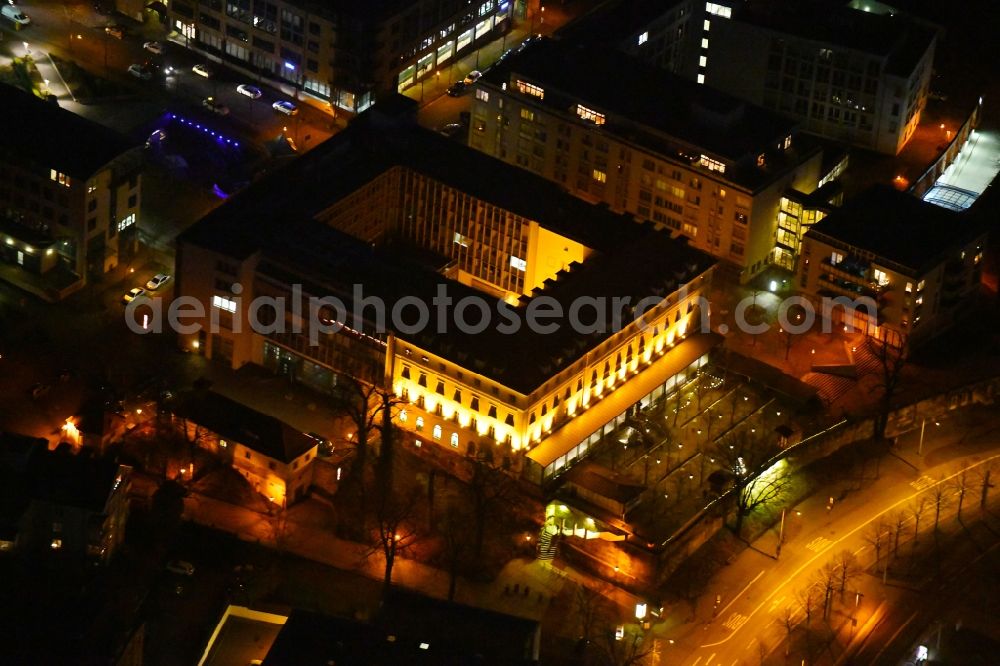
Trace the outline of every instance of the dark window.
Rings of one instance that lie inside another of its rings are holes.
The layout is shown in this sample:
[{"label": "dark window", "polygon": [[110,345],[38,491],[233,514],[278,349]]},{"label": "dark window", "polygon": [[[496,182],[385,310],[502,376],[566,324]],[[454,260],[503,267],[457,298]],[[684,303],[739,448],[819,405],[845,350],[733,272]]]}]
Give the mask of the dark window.
[{"label": "dark window", "polygon": [[138,174],[134,174],[129,177],[129,188],[133,189],[138,186],[139,179]]},{"label": "dark window", "polygon": [[319,45],[317,41],[310,40],[307,45],[307,50],[311,53],[318,53],[319,49]]},{"label": "dark window", "polygon": [[88,232],[91,232],[95,230],[97,221],[96,218],[90,218],[87,222],[87,228]]},{"label": "dark window", "polygon": [[221,26],[221,21],[215,17],[202,12],[199,17],[199,21],[202,26],[211,28],[215,30],[220,30]]},{"label": "dark window", "polygon": [[257,48],[264,50],[270,53],[274,53],[274,43],[270,41],[266,40],[254,35],[253,38],[253,45]]},{"label": "dark window", "polygon": [[313,72],[318,72],[318,65],[317,61],[308,58],[306,65],[307,70]]},{"label": "dark window", "polygon": [[309,26],[309,35],[319,35],[321,31],[321,28],[319,24],[310,21]]},{"label": "dark window", "polygon": [[129,197],[128,202],[128,207],[133,208],[137,205],[137,195],[134,194]]},{"label": "dark window", "polygon": [[88,204],[87,208],[88,212],[92,212],[96,210],[97,204],[97,203],[96,199],[91,199],[88,203]]}]

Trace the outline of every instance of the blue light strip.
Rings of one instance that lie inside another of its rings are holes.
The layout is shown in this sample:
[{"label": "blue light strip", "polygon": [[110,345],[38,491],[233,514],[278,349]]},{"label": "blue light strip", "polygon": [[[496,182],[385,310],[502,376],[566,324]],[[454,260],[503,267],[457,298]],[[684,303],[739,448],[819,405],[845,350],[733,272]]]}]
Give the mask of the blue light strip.
[{"label": "blue light strip", "polygon": [[225,137],[220,133],[213,131],[208,127],[184,118],[172,113],[167,114],[168,119],[177,121],[184,125],[194,129],[198,129],[207,135],[214,137],[217,141],[226,143],[236,147],[240,146],[240,142]]}]

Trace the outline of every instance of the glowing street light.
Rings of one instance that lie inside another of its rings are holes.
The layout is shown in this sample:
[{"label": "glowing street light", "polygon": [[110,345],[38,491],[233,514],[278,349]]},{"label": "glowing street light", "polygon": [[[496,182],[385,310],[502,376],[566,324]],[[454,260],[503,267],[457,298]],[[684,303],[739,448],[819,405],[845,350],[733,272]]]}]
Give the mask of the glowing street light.
[{"label": "glowing street light", "polygon": [[637,603],[635,607],[635,616],[637,620],[642,620],[646,618],[647,612],[647,603]]}]

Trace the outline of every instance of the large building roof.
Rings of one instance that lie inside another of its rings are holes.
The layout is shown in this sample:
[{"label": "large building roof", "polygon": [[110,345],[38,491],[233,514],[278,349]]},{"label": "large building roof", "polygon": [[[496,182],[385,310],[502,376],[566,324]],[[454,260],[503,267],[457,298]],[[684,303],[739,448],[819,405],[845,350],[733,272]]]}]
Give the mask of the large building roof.
[{"label": "large building roof", "polygon": [[556,33],[557,37],[580,43],[610,45],[617,47],[624,46],[621,42],[648,26],[658,19],[673,11],[679,5],[689,5],[689,0],[613,0],[599,4],[586,14],[560,28]]},{"label": "large building roof", "polygon": [[853,198],[811,227],[806,236],[832,240],[873,253],[876,257],[894,262],[915,272],[920,272],[932,266],[953,249],[963,245],[983,231],[982,224],[975,218],[966,213],[957,213],[924,201],[886,185],[875,185]]},{"label": "large building roof", "polygon": [[[544,179],[457,144],[412,124],[388,126],[362,115],[348,129],[283,170],[272,174],[214,211],[180,237],[181,255],[186,242],[241,259],[260,252],[259,274],[287,284],[302,284],[307,294],[340,296],[350,309],[353,284],[363,284],[364,295],[381,297],[389,310],[399,299],[415,296],[430,304],[441,284],[455,300],[483,293],[444,277],[421,259],[422,252],[407,253],[398,246],[372,246],[310,218],[391,167],[402,165],[526,217],[597,250],[597,255],[561,274],[536,294],[524,297],[515,309],[523,319],[530,302],[542,295],[556,299],[566,313],[575,297],[630,297],[632,304],[652,294],[667,294],[711,268],[716,260],[664,232],[572,197]],[[461,333],[452,326],[445,332],[398,334],[403,339],[526,394],[614,332],[614,314],[608,306],[594,334],[576,335],[564,321],[556,333],[536,334],[524,326],[514,334],[503,334],[492,327],[478,334]],[[370,331],[370,323],[351,321],[352,329]],[[493,322],[503,321],[494,307]],[[589,323],[589,312],[580,318]]]},{"label": "large building roof", "polygon": [[224,439],[239,443],[270,458],[286,463],[290,462],[317,444],[312,439],[276,418],[254,410],[243,404],[211,391],[195,391],[185,396],[174,413],[215,433]]},{"label": "large building roof", "polygon": [[640,144],[668,138],[686,148],[735,162],[768,150],[796,129],[797,122],[714,89],[685,79],[620,52],[593,48],[563,40],[540,39],[532,42],[523,50],[508,57],[484,75],[484,80],[500,88],[519,75],[545,89],[544,99],[531,98],[533,102],[552,107],[557,112],[572,113],[576,102],[607,115],[601,130],[617,134]]},{"label": "large building roof", "polygon": [[83,179],[87,178],[136,144],[114,131],[41,99],[20,89],[0,83],[0,118],[5,129],[0,135],[0,162],[11,162],[23,165],[29,164],[39,169],[54,169],[73,178]]}]

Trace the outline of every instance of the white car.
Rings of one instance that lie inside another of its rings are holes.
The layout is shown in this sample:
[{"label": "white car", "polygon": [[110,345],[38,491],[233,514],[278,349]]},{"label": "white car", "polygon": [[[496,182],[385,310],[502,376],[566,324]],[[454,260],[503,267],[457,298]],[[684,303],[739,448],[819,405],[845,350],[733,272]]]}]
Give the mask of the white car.
[{"label": "white car", "polygon": [[258,87],[246,84],[242,84],[237,87],[237,92],[254,100],[259,99],[262,95],[262,91]]},{"label": "white car", "polygon": [[139,288],[133,288],[127,293],[123,296],[121,300],[123,304],[127,305],[132,302],[140,298],[145,296],[147,293],[145,289]]},{"label": "white car", "polygon": [[136,64],[129,65],[128,71],[131,75],[137,78],[144,80],[148,80],[152,78],[152,74],[149,70],[144,68],[140,65]]},{"label": "white car", "polygon": [[292,116],[296,115],[298,111],[297,107],[289,101],[277,101],[272,104],[272,108],[276,111],[285,115]]},{"label": "white car", "polygon": [[203,107],[219,115],[225,116],[229,114],[229,110],[227,106],[217,101],[213,97],[205,98],[202,103]]},{"label": "white car", "polygon": [[158,289],[171,279],[171,276],[166,274],[157,274],[146,283],[146,289],[154,291]]},{"label": "white car", "polygon": [[197,75],[206,78],[211,78],[212,74],[211,70],[203,64],[197,64],[192,67],[192,72]]},{"label": "white car", "polygon": [[155,54],[160,55],[164,53],[164,46],[159,42],[155,41],[152,41],[144,43],[143,48],[148,51]]},{"label": "white car", "polygon": [[2,9],[2,15],[6,18],[10,19],[12,22],[20,26],[30,25],[31,19],[20,11],[17,7],[11,3],[3,6]]},{"label": "white car", "polygon": [[193,576],[195,569],[191,563],[179,560],[172,560],[166,564],[166,570],[176,574],[188,576]]},{"label": "white car", "polygon": [[482,74],[479,70],[473,70],[465,77],[464,82],[467,85],[471,85],[478,81],[481,78]]}]

